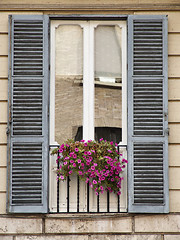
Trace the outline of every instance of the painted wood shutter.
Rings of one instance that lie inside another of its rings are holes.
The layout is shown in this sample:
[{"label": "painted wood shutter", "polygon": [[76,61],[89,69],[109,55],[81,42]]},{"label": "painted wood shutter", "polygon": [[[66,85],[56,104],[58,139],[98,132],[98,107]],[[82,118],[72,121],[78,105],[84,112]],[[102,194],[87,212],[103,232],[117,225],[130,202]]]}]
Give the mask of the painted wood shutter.
[{"label": "painted wood shutter", "polygon": [[128,190],[129,194],[128,211],[133,212],[165,213],[169,211],[168,194],[168,121],[167,117],[168,95],[168,90],[167,83],[168,79],[167,70],[167,16],[129,16],[128,21],[128,158],[129,162],[128,171]]},{"label": "painted wood shutter", "polygon": [[8,182],[8,212],[19,212],[46,213],[48,209],[47,205],[48,169],[48,70],[49,66],[48,51],[48,16],[38,16],[28,15],[24,16],[14,15],[9,17],[9,32],[10,36],[9,53],[9,110],[10,108],[9,119],[8,151],[9,159]]}]

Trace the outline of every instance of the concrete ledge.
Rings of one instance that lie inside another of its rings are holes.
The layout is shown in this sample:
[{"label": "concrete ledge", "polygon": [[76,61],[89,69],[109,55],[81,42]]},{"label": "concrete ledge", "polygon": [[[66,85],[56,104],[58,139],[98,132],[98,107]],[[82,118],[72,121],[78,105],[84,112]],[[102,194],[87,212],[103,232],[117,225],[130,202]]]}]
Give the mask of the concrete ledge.
[{"label": "concrete ledge", "polygon": [[145,216],[145,215],[143,216],[135,217],[135,232],[148,232],[161,233],[180,232],[180,215],[159,215]]},{"label": "concrete ledge", "polygon": [[0,240],[13,240],[13,236],[0,236]]},{"label": "concrete ledge", "polygon": [[[160,240],[162,239],[161,235],[72,235],[54,236],[56,235],[50,236],[51,235],[47,236],[18,236],[17,235],[16,240],[65,240],[69,239],[74,240]],[[172,239],[175,240],[177,239]]]},{"label": "concrete ledge", "polygon": [[180,238],[180,234],[178,235],[166,235],[164,236],[164,240],[179,240]]},{"label": "concrete ledge", "polygon": [[42,233],[42,220],[40,219],[31,219],[23,218],[25,219],[19,218],[0,218],[0,235],[3,234],[29,234],[36,233],[34,234]]},{"label": "concrete ledge", "polygon": [[87,219],[82,217],[82,219],[56,219],[50,218],[45,220],[45,232],[48,233],[67,233],[65,234],[72,233],[84,233],[82,234],[89,233],[127,233],[132,232],[132,220],[130,217],[126,218],[127,217],[119,218],[114,218],[94,219]]},{"label": "concrete ledge", "polygon": [[16,240],[70,240],[68,239],[75,240],[88,240],[88,236],[82,235],[77,236],[77,235],[72,236],[72,235],[55,236],[54,235],[52,236],[18,236],[17,235]]}]

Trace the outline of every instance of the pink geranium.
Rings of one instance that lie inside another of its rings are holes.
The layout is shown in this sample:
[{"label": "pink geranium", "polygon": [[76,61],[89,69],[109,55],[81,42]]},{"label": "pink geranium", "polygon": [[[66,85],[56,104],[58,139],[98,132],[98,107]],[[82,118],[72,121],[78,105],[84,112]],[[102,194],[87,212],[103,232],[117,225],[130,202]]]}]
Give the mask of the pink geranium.
[{"label": "pink geranium", "polygon": [[119,195],[120,193],[121,183],[123,179],[121,175],[122,173],[122,169],[126,167],[127,160],[122,157],[119,153],[117,149],[118,144],[113,143],[113,141],[108,142],[102,138],[98,142],[90,140],[86,142],[83,140],[75,142],[74,140],[69,140],[62,144],[59,149],[53,150],[55,155],[58,151],[62,154],[57,158],[56,162],[59,163],[59,167],[57,170],[57,176],[59,180],[65,180],[66,178],[74,173],[80,176],[80,180],[82,180],[89,184],[90,187],[94,190],[97,195],[105,191],[114,192]]}]

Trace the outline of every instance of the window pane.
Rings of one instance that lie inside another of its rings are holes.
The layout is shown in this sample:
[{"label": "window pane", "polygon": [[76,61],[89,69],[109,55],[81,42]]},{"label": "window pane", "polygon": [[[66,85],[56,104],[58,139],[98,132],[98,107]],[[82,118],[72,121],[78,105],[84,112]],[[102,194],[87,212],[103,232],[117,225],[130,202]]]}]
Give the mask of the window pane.
[{"label": "window pane", "polygon": [[121,42],[121,29],[117,26],[98,26],[95,30],[95,135],[96,139],[105,138],[103,139],[111,140],[117,142],[121,141],[122,135],[122,71]]},{"label": "window pane", "polygon": [[83,118],[83,114],[82,110],[83,104],[83,89],[82,85],[83,63],[83,35],[81,27],[77,25],[60,25],[56,30],[56,52],[55,89],[55,140],[60,144],[66,140],[73,138],[77,135],[78,127],[82,126]]}]

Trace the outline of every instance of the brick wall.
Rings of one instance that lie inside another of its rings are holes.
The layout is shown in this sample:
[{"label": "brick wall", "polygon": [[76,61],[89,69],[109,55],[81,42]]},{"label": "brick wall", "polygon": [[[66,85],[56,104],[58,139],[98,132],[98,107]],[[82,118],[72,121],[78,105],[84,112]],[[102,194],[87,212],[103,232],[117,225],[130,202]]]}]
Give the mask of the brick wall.
[{"label": "brick wall", "polygon": [[[70,138],[74,138],[77,132],[79,126],[83,126],[83,88],[82,84],[75,84],[75,78],[67,78],[65,79],[56,79],[55,92],[55,138],[57,142],[62,144],[66,139]],[[113,127],[122,128],[122,101],[121,96],[122,92],[121,88],[104,87],[97,86],[99,87],[95,87],[95,127]]]}]

